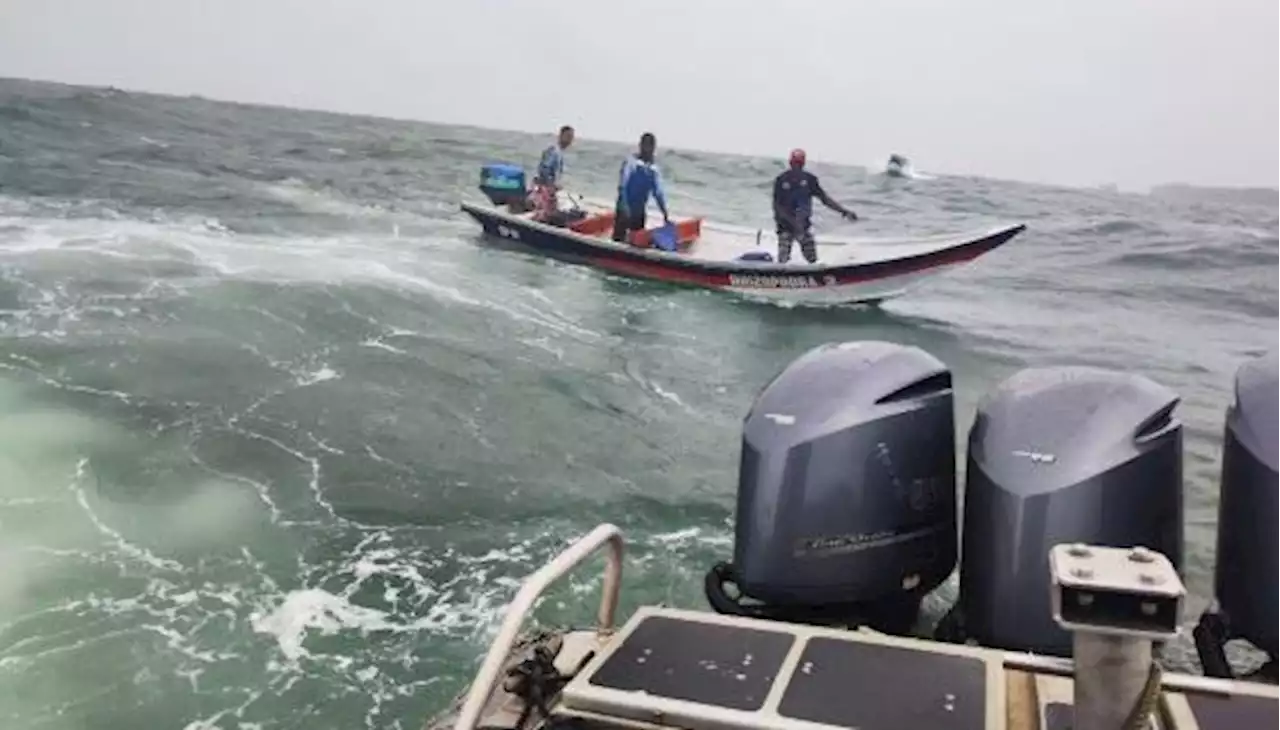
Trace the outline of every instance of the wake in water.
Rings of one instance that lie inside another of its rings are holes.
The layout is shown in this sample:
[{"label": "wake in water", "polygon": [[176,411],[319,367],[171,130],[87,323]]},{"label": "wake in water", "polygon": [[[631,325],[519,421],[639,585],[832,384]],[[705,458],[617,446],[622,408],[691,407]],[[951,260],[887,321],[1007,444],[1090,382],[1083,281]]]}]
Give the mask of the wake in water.
[{"label": "wake in water", "polygon": [[[0,550],[7,568],[0,612],[0,680],[31,701],[19,708],[25,725],[57,707],[56,697],[97,696],[102,703],[137,686],[169,699],[167,714],[193,730],[274,724],[298,716],[371,728],[412,727],[454,692],[519,578],[562,547],[576,526],[559,514],[529,519],[505,504],[564,502],[563,481],[542,481],[525,453],[498,454],[496,443],[518,443],[484,411],[486,401],[504,415],[530,399],[511,367],[512,390],[473,388],[478,354],[467,332],[509,322],[504,348],[527,342],[526,356],[572,369],[580,351],[617,339],[576,317],[538,288],[517,286],[501,271],[463,285],[455,261],[432,260],[441,239],[245,235],[196,217],[141,222],[118,212],[91,218],[58,201],[0,200],[0,323],[10,343],[0,370],[15,387],[4,390],[0,446]],[[647,400],[646,421],[661,413],[692,415],[667,373],[635,362],[612,388]],[[697,586],[672,557],[667,526],[638,530],[634,556],[641,581],[651,560],[657,571],[647,581],[673,597],[672,585]],[[567,588],[550,614],[565,616],[591,603],[598,579],[589,573]],[[565,376],[565,390],[611,421],[620,408]],[[368,423],[332,424],[309,403],[352,414],[351,396],[366,403]],[[41,678],[82,662],[104,670],[51,684]],[[48,595],[49,583],[71,579],[95,586],[90,594]],[[413,384],[424,371],[449,382],[450,397]],[[96,727],[139,726],[140,718],[101,716]],[[695,552],[724,538],[709,534],[680,548]],[[444,456],[479,447],[473,467]],[[317,682],[334,686],[323,701],[310,700]],[[429,326],[432,318],[461,325],[452,334]],[[565,283],[586,281],[571,271],[556,274]],[[94,349],[87,362],[75,355],[83,345]],[[223,678],[257,676],[244,686]],[[548,476],[566,467],[554,456]],[[84,626],[64,636],[59,625]],[[321,203],[325,216],[341,203]],[[147,646],[145,661],[129,652]]]}]

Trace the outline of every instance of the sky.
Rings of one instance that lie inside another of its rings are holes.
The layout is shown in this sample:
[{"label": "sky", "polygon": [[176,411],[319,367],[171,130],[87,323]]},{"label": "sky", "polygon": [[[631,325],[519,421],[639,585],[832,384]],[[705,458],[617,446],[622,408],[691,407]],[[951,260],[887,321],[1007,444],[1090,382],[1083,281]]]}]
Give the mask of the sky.
[{"label": "sky", "polygon": [[647,0],[73,0],[0,0],[0,75],[550,133],[562,123],[572,123],[583,137],[631,142],[648,129],[665,146],[783,157],[791,147],[804,146],[813,160],[880,166],[891,152],[906,154],[920,170],[1072,185],[1117,184],[1128,190],[1166,182],[1275,186],[1280,180],[1278,0]]}]

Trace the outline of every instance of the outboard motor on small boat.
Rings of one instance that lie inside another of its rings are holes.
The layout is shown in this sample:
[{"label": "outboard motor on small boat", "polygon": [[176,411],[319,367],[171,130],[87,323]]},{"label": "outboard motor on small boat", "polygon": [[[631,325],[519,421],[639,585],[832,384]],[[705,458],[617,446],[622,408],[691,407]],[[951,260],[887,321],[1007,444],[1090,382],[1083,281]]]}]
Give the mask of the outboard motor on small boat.
[{"label": "outboard motor on small boat", "polygon": [[982,646],[1070,657],[1072,637],[1052,620],[1047,565],[1053,545],[1078,542],[1113,547],[1143,546],[1164,553],[1181,573],[1183,545],[1182,462],[1182,424],[1173,414],[1180,396],[1142,376],[1086,367],[1028,368],[1007,379],[980,403],[968,441],[958,602],[936,628],[936,638],[953,642],[974,639]]},{"label": "outboard motor on small boat", "polygon": [[1221,472],[1214,589],[1216,602],[1205,611],[1193,633],[1201,663],[1207,676],[1233,678],[1233,672],[1225,657],[1224,645],[1231,639],[1244,639],[1269,655],[1270,661],[1264,671],[1274,679],[1277,656],[1277,556],[1280,549],[1276,517],[1278,506],[1278,441],[1280,437],[1277,408],[1280,390],[1277,378],[1278,356],[1275,350],[1240,367],[1236,374],[1234,402],[1227,408]]},{"label": "outboard motor on small boat", "polygon": [[521,166],[507,163],[492,163],[482,165],[479,188],[495,206],[504,206],[523,203],[528,194],[525,172]]},{"label": "outboard motor on small boat", "polygon": [[[951,574],[956,563],[955,438],[951,372],[945,365],[921,349],[874,341],[822,345],[797,358],[762,390],[744,421],[736,518],[734,561],[716,565],[705,578],[708,603],[719,613],[818,624],[868,624],[884,632],[903,633],[914,625],[922,598]],[[741,598],[731,598],[724,586],[735,583]]]}]

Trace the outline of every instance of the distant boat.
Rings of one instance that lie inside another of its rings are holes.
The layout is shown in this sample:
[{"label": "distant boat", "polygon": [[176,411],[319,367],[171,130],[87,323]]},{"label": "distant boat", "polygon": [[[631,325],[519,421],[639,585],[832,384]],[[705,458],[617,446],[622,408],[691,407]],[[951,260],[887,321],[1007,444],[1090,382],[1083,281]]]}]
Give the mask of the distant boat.
[{"label": "distant boat", "polygon": [[911,177],[910,161],[904,156],[897,154],[891,154],[884,170],[885,175],[891,177]]}]

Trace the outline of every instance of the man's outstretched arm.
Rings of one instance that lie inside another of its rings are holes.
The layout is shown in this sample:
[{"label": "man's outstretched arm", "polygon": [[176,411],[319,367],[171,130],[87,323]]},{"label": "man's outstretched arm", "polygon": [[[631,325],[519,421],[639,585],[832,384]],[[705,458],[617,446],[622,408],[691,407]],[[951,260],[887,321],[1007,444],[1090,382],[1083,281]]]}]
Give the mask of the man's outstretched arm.
[{"label": "man's outstretched arm", "polygon": [[822,187],[818,184],[815,177],[815,196],[827,207],[839,213],[846,218],[852,220],[858,220],[858,216],[852,211],[842,205],[830,197]]}]

